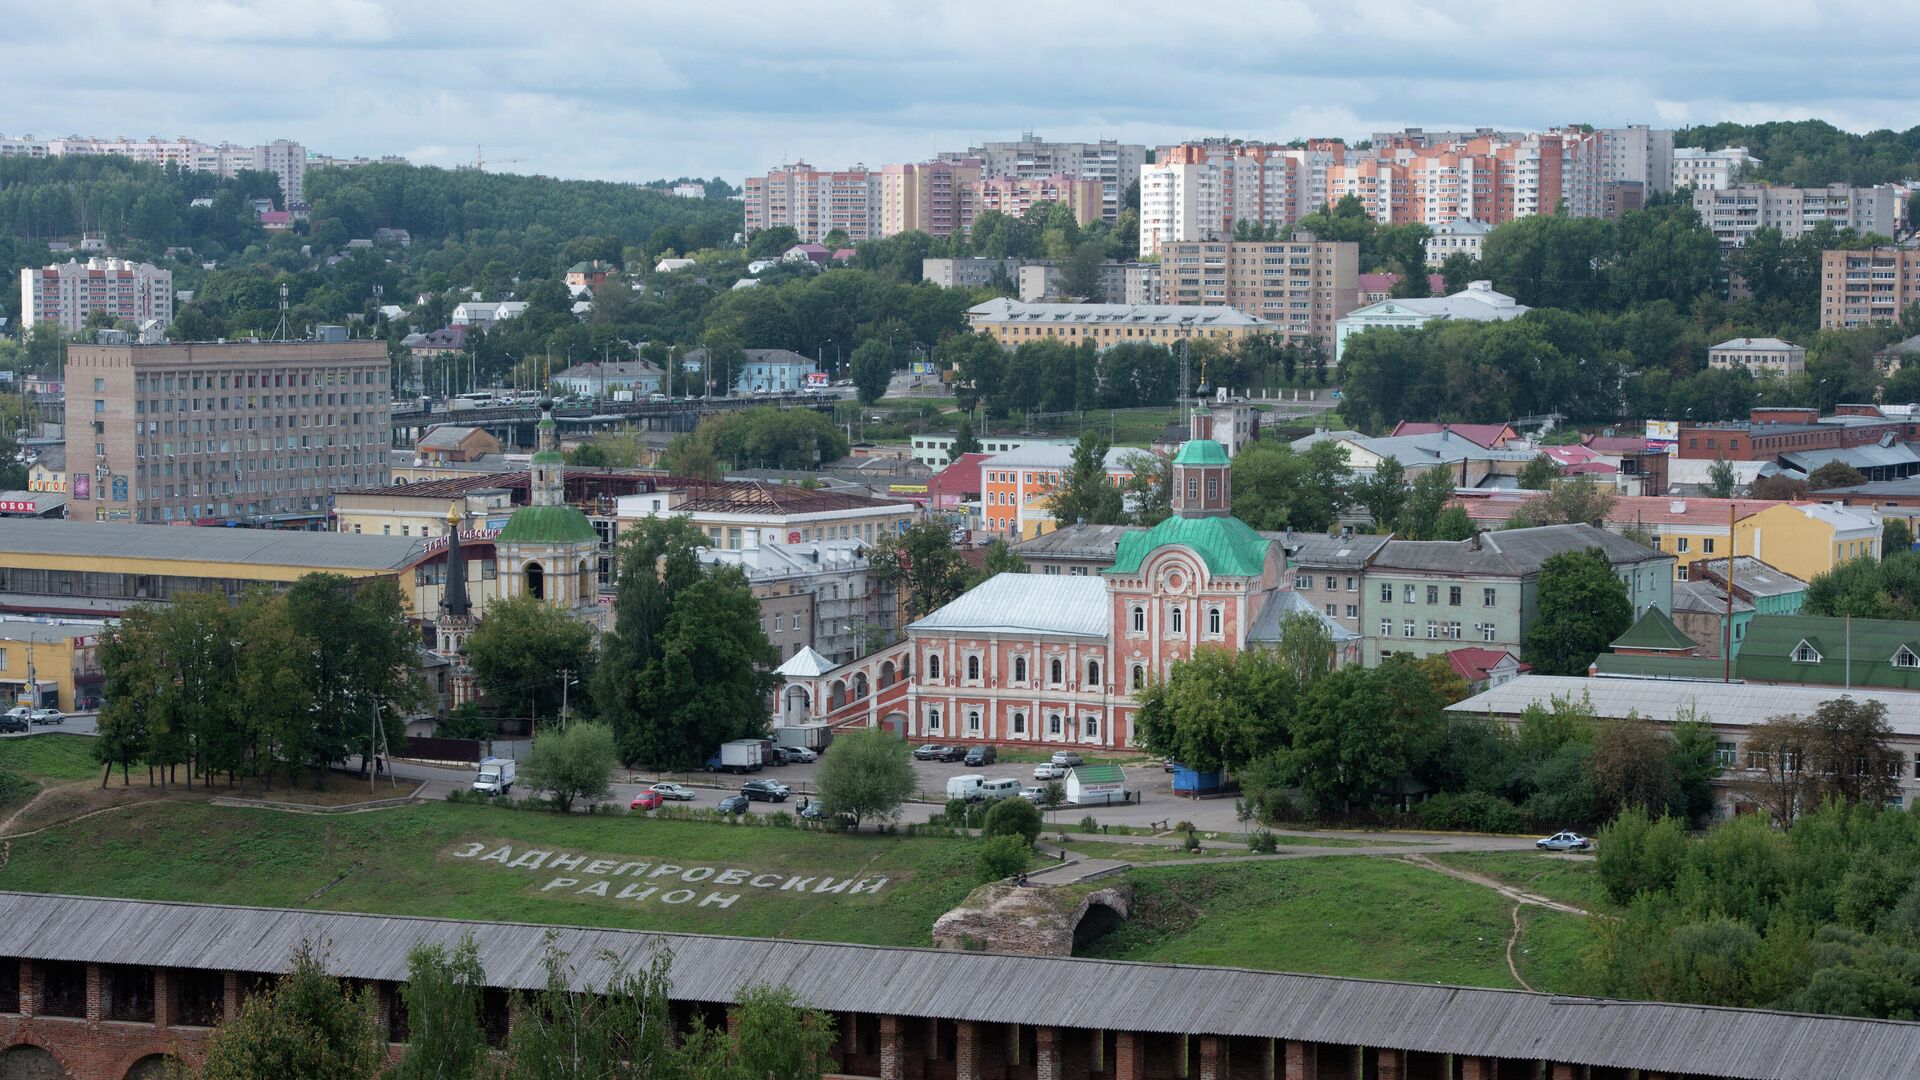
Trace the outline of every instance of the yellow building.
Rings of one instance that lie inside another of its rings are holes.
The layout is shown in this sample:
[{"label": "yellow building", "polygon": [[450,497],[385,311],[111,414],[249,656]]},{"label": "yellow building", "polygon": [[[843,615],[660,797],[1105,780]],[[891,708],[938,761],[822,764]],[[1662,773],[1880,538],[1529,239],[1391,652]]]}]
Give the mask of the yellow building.
[{"label": "yellow building", "polygon": [[1248,336],[1280,333],[1282,328],[1276,323],[1223,306],[1140,305],[1085,303],[1028,303],[998,297],[967,310],[970,329],[992,333],[1006,347],[1033,341],[1052,339],[1074,344],[1089,338],[1100,348],[1129,341],[1170,345],[1184,338],[1233,340]]},{"label": "yellow building", "polygon": [[183,592],[214,591],[236,598],[254,584],[283,587],[311,572],[326,572],[354,578],[387,577],[397,582],[412,612],[430,616],[437,609],[439,589],[431,574],[411,573],[433,559],[436,547],[426,539],[311,532],[19,519],[0,526],[0,610],[67,617],[111,617],[143,602],[168,600]]},{"label": "yellow building", "polygon": [[1881,523],[1878,512],[1866,507],[1853,508],[1811,503],[1779,504],[1740,520],[1736,526],[1737,554],[1751,555],[1805,582],[1849,560],[1880,557]]},{"label": "yellow building", "polygon": [[884,535],[903,533],[921,514],[917,503],[879,499],[854,493],[757,482],[690,483],[681,490],[662,490],[619,497],[616,513],[621,528],[648,517],[684,515],[706,535],[714,548],[739,549],[765,545],[841,539],[871,543]]},{"label": "yellow building", "polygon": [[82,711],[97,701],[103,676],[97,658],[98,635],[104,630],[103,624],[54,624],[20,620],[0,620],[0,695],[6,707],[21,705],[56,708],[66,712]]},{"label": "yellow building", "polygon": [[446,516],[451,502],[461,503],[465,530],[496,530],[503,527],[514,510],[513,489],[499,485],[497,474],[450,483],[399,484],[375,488],[352,488],[334,493],[334,530],[339,533],[407,537],[435,537],[446,533]]}]

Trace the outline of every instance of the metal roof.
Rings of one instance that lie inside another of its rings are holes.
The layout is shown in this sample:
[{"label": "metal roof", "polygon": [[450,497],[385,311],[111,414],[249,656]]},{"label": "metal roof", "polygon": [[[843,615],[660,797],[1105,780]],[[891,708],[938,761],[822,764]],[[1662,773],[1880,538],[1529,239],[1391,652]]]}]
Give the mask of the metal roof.
[{"label": "metal roof", "polygon": [[1111,633],[1112,615],[1105,580],[1090,576],[1000,573],[907,627],[909,631],[963,634],[1034,634],[1107,639]]},{"label": "metal roof", "polygon": [[1671,724],[1685,712],[1721,726],[1744,727],[1782,715],[1809,715],[1823,703],[1845,696],[1860,701],[1878,701],[1887,707],[1886,719],[1893,734],[1920,738],[1920,695],[1911,692],[1736,683],[1681,682],[1650,678],[1589,678],[1529,674],[1449,706],[1447,712],[1514,717],[1533,704],[1548,706],[1556,699],[1587,702],[1600,719],[1623,719],[1633,715]]},{"label": "metal roof", "polygon": [[422,554],[426,539],[323,532],[19,519],[0,520],[0,555],[28,555],[289,566],[318,570],[340,569],[386,571],[412,566]]},{"label": "metal roof", "polygon": [[284,971],[289,957],[304,941],[326,943],[322,963],[338,977],[404,982],[407,951],[420,942],[453,947],[471,935],[489,986],[524,989],[544,987],[547,942],[568,956],[568,981],[587,992],[669,950],[673,998],[726,1004],[756,984],[787,987],[807,1006],[832,1011],[1097,1030],[1279,1038],[1443,1053],[1554,1061],[1753,1080],[1920,1076],[1920,1024],[1798,1014],[1205,967],[762,939],[10,893],[0,893],[0,957],[266,973]]},{"label": "metal roof", "polygon": [[1092,323],[1165,326],[1170,327],[1189,326],[1199,328],[1230,326],[1260,327],[1274,325],[1267,320],[1226,306],[1105,304],[1101,303],[1028,303],[1005,298],[996,298],[968,309],[967,315],[973,322],[1002,322],[1064,324]]},{"label": "metal roof", "polygon": [[1110,564],[1121,539],[1130,533],[1145,531],[1146,526],[1124,525],[1097,525],[1077,523],[1062,526],[1050,532],[1015,543],[1012,550],[1024,557],[1051,558],[1080,558],[1101,561],[1103,566]]},{"label": "metal roof", "polygon": [[[1736,591],[1753,596],[1769,597],[1806,592],[1807,583],[1754,557],[1742,556],[1735,559],[1733,584]],[[1690,568],[1693,573],[1707,572],[1724,581],[1726,573],[1726,559],[1698,559]]]},{"label": "metal roof", "polygon": [[1523,576],[1538,573],[1546,560],[1554,555],[1597,548],[1616,566],[1655,560],[1673,560],[1673,556],[1646,547],[1617,534],[1586,524],[1570,524],[1487,532],[1473,539],[1458,541],[1415,541],[1393,540],[1383,546],[1370,565],[1375,570],[1443,573],[1470,576]]}]

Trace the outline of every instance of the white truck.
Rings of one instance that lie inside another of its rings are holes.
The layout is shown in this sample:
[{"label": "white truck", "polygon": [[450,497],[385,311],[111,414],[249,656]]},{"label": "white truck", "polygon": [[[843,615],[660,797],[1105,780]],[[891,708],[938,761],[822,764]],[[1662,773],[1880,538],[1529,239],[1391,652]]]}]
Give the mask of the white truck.
[{"label": "white truck", "polygon": [[731,741],[721,744],[716,753],[708,759],[707,768],[711,771],[741,773],[760,771],[764,764],[767,750],[759,740],[744,739]]},{"label": "white truck", "polygon": [[515,760],[507,758],[490,757],[484,759],[478,764],[477,773],[472,785],[473,791],[496,795],[504,795],[509,793],[515,779]]}]

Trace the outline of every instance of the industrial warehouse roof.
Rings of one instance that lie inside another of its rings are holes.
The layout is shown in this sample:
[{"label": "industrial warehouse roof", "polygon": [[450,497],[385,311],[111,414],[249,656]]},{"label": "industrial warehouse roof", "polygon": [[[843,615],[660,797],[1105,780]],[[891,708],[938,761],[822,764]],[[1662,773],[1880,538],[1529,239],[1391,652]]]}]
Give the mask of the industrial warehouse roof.
[{"label": "industrial warehouse roof", "polygon": [[1107,639],[1111,629],[1111,609],[1104,580],[1090,576],[1001,573],[910,625],[908,630],[960,634],[1037,634]]},{"label": "industrial warehouse roof", "polygon": [[7,555],[76,556],[97,559],[128,559],[302,567],[317,570],[396,570],[413,565],[422,554],[426,539],[323,532],[106,523],[27,519],[0,521],[0,559]]},{"label": "industrial warehouse roof", "polygon": [[1920,1057],[1920,1024],[1281,973],[1241,969],[584,928],[6,893],[0,893],[0,957],[264,973],[285,971],[289,956],[304,943],[323,942],[322,964],[338,977],[393,982],[406,980],[408,952],[418,943],[454,948],[471,937],[489,986],[534,990],[547,985],[547,943],[570,958],[562,968],[574,989],[591,992],[669,952],[672,999],[726,1004],[754,985],[789,988],[801,1004],[827,1011],[1095,1030],[1278,1038],[1442,1053],[1618,1066],[1650,1072],[1763,1080],[1913,1076]]},{"label": "industrial warehouse roof", "polygon": [[1687,682],[1656,678],[1591,678],[1562,676],[1526,675],[1447,707],[1449,712],[1516,718],[1531,705],[1549,706],[1555,698],[1588,703],[1601,719],[1623,719],[1633,715],[1666,723],[1689,716],[1729,727],[1757,724],[1779,715],[1809,715],[1825,702],[1844,697],[1885,704],[1889,728],[1897,735],[1920,738],[1920,694],[1892,691],[1732,683]]}]

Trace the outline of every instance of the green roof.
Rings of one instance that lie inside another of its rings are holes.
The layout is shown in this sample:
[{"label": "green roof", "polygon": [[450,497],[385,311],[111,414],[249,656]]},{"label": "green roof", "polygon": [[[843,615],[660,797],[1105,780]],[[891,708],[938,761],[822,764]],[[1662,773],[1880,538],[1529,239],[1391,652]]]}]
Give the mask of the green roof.
[{"label": "green roof", "polygon": [[1162,546],[1176,545],[1189,547],[1200,556],[1210,573],[1224,576],[1253,577],[1262,574],[1271,542],[1238,518],[1229,517],[1184,518],[1176,515],[1143,532],[1129,533],[1121,539],[1116,551],[1114,563],[1103,572],[1114,574],[1136,574],[1146,559]]},{"label": "green roof", "polygon": [[1614,649],[1633,649],[1686,652],[1698,648],[1698,644],[1679,629],[1667,613],[1656,607],[1651,607],[1629,629],[1611,643]]},{"label": "green roof", "polygon": [[1125,778],[1122,769],[1113,765],[1080,765],[1071,770],[1081,783],[1123,783]]},{"label": "green roof", "polygon": [[496,539],[496,544],[560,544],[598,541],[598,534],[585,514],[571,506],[559,505],[534,505],[523,507],[515,511]]},{"label": "green roof", "polygon": [[[1596,657],[1594,664],[1597,674],[1604,676],[1707,681],[1720,682],[1726,674],[1726,666],[1721,658],[1668,656],[1627,655],[1604,653]],[[1738,678],[1737,664],[1734,677]]]},{"label": "green roof", "polygon": [[[1758,614],[1749,623],[1735,660],[1736,675],[1758,682],[1920,690],[1920,666],[1906,666],[1920,662],[1920,622],[1856,618],[1850,621],[1835,617]],[[1810,662],[1796,662],[1792,655],[1804,640],[1820,658]],[[1914,658],[1895,662],[1903,649]]]},{"label": "green roof", "polygon": [[556,451],[544,451],[533,454],[530,460],[532,464],[565,464],[565,459],[563,455]]},{"label": "green roof", "polygon": [[1224,466],[1230,463],[1226,451],[1218,442],[1211,439],[1196,439],[1184,443],[1174,459],[1175,465],[1204,466]]}]

